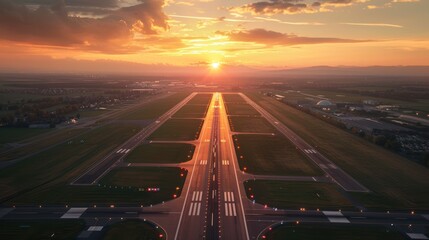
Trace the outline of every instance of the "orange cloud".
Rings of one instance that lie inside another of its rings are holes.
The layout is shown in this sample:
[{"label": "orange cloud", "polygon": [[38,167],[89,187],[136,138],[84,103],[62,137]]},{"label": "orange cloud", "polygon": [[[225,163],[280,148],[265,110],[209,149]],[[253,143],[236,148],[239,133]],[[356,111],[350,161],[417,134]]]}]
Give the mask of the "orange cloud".
[{"label": "orange cloud", "polygon": [[351,5],[355,3],[360,3],[370,1],[368,0],[322,0],[315,2],[309,3],[308,1],[300,0],[269,0],[267,1],[263,1],[242,5],[243,6],[229,8],[229,10],[233,12],[244,13],[251,13],[255,15],[262,15],[285,14],[308,13],[312,13],[322,11],[329,11],[328,7],[340,7],[347,6]]},{"label": "orange cloud", "polygon": [[230,40],[234,41],[245,42],[250,42],[264,44],[268,46],[274,46],[278,45],[287,46],[296,45],[311,44],[334,43],[347,43],[368,42],[368,40],[355,40],[351,39],[331,38],[309,37],[302,37],[294,35],[276,32],[263,29],[251,29],[253,30],[236,31],[226,32],[222,32],[218,31],[217,34],[228,36]]},{"label": "orange cloud", "polygon": [[7,0],[0,0],[0,38],[5,40],[43,45],[64,46],[99,51],[124,51],[131,43],[136,34],[152,35],[158,33],[158,29],[168,29],[167,16],[163,11],[164,0],[142,0],[140,4],[111,11],[107,16],[100,18],[78,17],[69,15],[63,1],[59,1],[54,5],[50,7],[43,5],[34,10]]}]

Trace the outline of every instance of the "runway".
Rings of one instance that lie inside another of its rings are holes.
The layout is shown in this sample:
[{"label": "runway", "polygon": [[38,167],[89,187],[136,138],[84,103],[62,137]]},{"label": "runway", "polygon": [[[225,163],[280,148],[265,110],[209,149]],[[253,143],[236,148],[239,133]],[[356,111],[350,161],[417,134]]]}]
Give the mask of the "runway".
[{"label": "runway", "polygon": [[84,174],[80,176],[71,183],[73,185],[90,185],[95,184],[108,172],[123,160],[126,155],[136,147],[142,143],[148,137],[159,127],[173,115],[181,108],[191,99],[198,93],[192,93],[187,97],[175,106],[145,128],[131,138],[100,161],[88,169]]},{"label": "runway", "polygon": [[[0,208],[0,219],[64,219],[69,218],[84,219],[87,226],[78,239],[98,239],[100,232],[94,230],[125,219],[137,219],[148,220],[157,224],[167,232],[167,239],[182,240],[220,239],[241,240],[256,239],[263,230],[274,224],[297,222],[336,224],[358,224],[394,226],[404,233],[416,233],[423,234],[429,223],[429,214],[417,214],[410,212],[363,212],[341,211],[303,211],[269,208],[251,201],[246,196],[243,181],[254,178],[259,179],[289,181],[305,181],[328,182],[332,179],[347,191],[364,192],[368,190],[331,162],[255,103],[241,93],[245,100],[257,110],[282,133],[287,137],[307,156],[326,172],[329,177],[319,176],[259,176],[241,172],[239,168],[224,102],[221,93],[214,93],[207,112],[199,138],[194,143],[196,147],[192,161],[171,165],[188,169],[188,174],[181,196],[174,200],[152,206],[58,206],[23,207],[15,208]],[[127,154],[127,150],[135,147],[192,98],[197,93],[193,93],[165,114],[147,129],[137,134],[84,174],[73,184],[95,184],[102,174],[118,164],[122,164],[121,159]],[[146,166],[162,166],[162,164],[142,164]]]},{"label": "runway", "polygon": [[247,229],[241,195],[239,188],[242,184],[238,182],[235,163],[235,154],[233,151],[227,118],[221,94],[215,93],[212,100],[202,132],[201,148],[195,163],[194,171],[194,175],[190,182],[189,191],[185,197],[185,202],[176,236],[174,239],[229,239],[233,240],[240,239],[249,239]]},{"label": "runway", "polygon": [[324,171],[335,182],[346,191],[353,192],[369,192],[369,190],[358,182],[348,174],[324,156],[312,146],[306,142],[300,137],[264,109],[258,105],[245,95],[241,93],[239,94],[245,99],[247,103],[253,107],[265,118],[280,132],[284,135],[306,156],[310,159]]}]

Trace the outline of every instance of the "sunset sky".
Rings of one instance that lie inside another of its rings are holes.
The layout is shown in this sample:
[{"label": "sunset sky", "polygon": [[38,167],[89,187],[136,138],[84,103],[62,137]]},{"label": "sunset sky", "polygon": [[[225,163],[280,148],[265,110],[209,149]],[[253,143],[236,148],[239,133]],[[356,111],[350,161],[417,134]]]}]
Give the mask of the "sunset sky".
[{"label": "sunset sky", "polygon": [[99,63],[107,60],[118,63],[118,68],[124,64],[139,65],[134,63],[147,64],[158,67],[196,67],[207,68],[218,61],[223,66],[231,66],[261,69],[274,69],[315,66],[320,65],[338,66],[405,65],[429,65],[429,0],[257,0],[253,1],[235,0],[70,0],[63,1],[48,0],[0,0],[0,71],[52,69],[73,70],[73,65]]}]

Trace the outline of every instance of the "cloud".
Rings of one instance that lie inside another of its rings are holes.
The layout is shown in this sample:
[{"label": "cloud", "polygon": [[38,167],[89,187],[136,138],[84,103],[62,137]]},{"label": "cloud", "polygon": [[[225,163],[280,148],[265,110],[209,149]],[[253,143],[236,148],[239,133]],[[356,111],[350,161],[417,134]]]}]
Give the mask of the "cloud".
[{"label": "cloud", "polygon": [[378,27],[385,27],[400,28],[404,28],[402,27],[404,26],[395,24],[381,23],[340,23],[346,25],[361,26]]},{"label": "cloud", "polygon": [[316,22],[290,22],[284,21],[277,19],[273,18],[259,17],[253,17],[256,19],[271,22],[276,22],[281,24],[292,25],[305,25],[320,26],[325,25],[324,23]]},{"label": "cloud", "polygon": [[233,12],[244,13],[249,12],[253,14],[259,15],[266,14],[277,14],[281,13],[286,14],[303,12],[311,10],[311,7],[304,3],[299,3],[302,1],[288,0],[270,0],[268,1],[264,1],[247,4],[239,7],[230,8]]},{"label": "cloud", "polygon": [[217,17],[219,18],[211,17],[199,16],[181,15],[172,14],[168,17],[177,18],[192,19],[201,20],[205,20],[219,22],[224,22],[222,21],[229,22],[257,22],[253,20],[239,19],[234,19],[223,17]]},{"label": "cloud", "polygon": [[420,2],[420,0],[394,0],[391,2],[396,3],[409,3],[416,2]]},{"label": "cloud", "polygon": [[[74,6],[89,7],[110,8],[118,7],[119,5],[119,0],[65,0],[63,1],[66,6]],[[15,0],[13,1],[15,4],[34,5],[48,5],[50,6],[59,1],[57,0]]]},{"label": "cloud", "polygon": [[33,10],[24,5],[19,5],[7,0],[0,0],[0,38],[11,41],[21,42],[44,45],[66,46],[78,48],[90,49],[105,51],[116,51],[119,49],[124,49],[133,39],[136,34],[156,34],[159,29],[168,29],[167,17],[163,11],[163,1],[157,0],[144,0],[140,3],[136,5],[115,10],[105,17],[97,18],[70,16],[63,1],[58,1],[50,7],[43,5]]},{"label": "cloud", "polygon": [[231,41],[246,42],[251,42],[256,43],[263,44],[267,46],[288,46],[297,45],[312,44],[335,43],[351,43],[366,42],[369,40],[358,40],[335,38],[306,37],[295,36],[296,35],[277,32],[264,29],[251,29],[253,30],[234,31],[226,32],[218,31],[217,34],[225,36],[228,36]]},{"label": "cloud", "polygon": [[328,7],[342,7],[351,5],[355,3],[362,3],[370,0],[322,0],[315,2],[310,3],[310,2],[302,0],[269,0],[267,1],[263,1],[242,5],[243,6],[229,8],[230,11],[240,13],[250,13],[256,15],[288,14],[305,13],[313,13],[321,11],[331,11]]}]

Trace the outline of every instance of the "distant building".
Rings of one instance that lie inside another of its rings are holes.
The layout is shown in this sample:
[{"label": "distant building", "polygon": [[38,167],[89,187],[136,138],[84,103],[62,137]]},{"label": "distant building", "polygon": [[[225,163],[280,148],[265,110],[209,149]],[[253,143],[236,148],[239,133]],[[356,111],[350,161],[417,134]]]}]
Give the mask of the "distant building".
[{"label": "distant building", "polygon": [[322,100],[316,103],[316,108],[318,108],[324,111],[330,111],[335,108],[336,108],[336,105],[331,102],[332,101],[326,100]]},{"label": "distant building", "polygon": [[399,106],[397,105],[378,105],[376,108],[380,110],[389,111],[395,111],[399,110]]},{"label": "distant building", "polygon": [[317,102],[316,106],[323,107],[331,107],[335,105],[330,101],[328,100],[322,100],[318,102]]},{"label": "distant building", "polygon": [[368,134],[373,134],[375,131],[380,130],[386,131],[401,132],[408,132],[409,130],[405,128],[388,123],[375,120],[370,118],[358,117],[339,117],[338,119],[345,124],[348,129],[355,128],[360,130]]},{"label": "distant building", "polygon": [[285,98],[285,96],[276,94],[274,97],[276,100],[281,101]]},{"label": "distant building", "polygon": [[400,119],[411,122],[416,123],[420,123],[422,125],[429,126],[429,120],[418,117],[407,115],[400,115],[399,118]]},{"label": "distant building", "polygon": [[363,104],[368,105],[375,105],[379,104],[379,102],[375,100],[369,99],[367,100],[363,100]]}]

